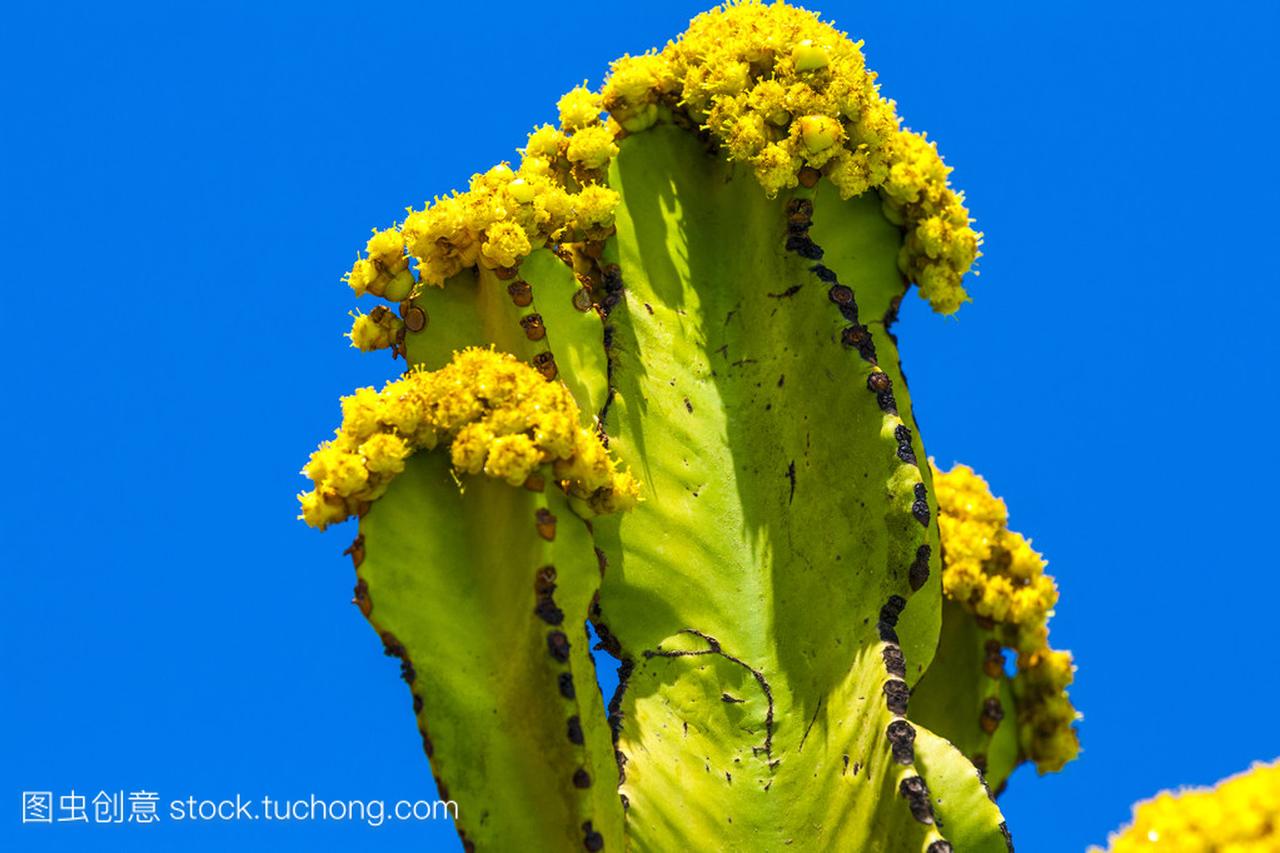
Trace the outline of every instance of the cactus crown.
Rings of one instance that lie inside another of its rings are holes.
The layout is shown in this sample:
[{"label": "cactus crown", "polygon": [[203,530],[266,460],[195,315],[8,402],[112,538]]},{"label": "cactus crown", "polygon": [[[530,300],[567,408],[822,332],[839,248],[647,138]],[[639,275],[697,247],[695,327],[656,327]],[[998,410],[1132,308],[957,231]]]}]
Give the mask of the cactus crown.
[{"label": "cactus crown", "polygon": [[[438,198],[420,210],[410,210],[402,227],[376,231],[346,279],[358,296],[368,291],[398,303],[414,286],[407,259],[414,259],[420,284],[439,286],[461,270],[479,264],[491,269],[513,269],[536,248],[607,237],[619,195],[607,187],[607,169],[621,137],[651,128],[661,117],[705,133],[733,161],[747,164],[769,196],[803,183],[808,187],[825,175],[845,199],[878,190],[886,217],[905,228],[899,264],[936,311],[950,315],[968,298],[961,281],[978,256],[981,237],[972,227],[962,196],[947,185],[949,172],[932,142],[901,127],[893,102],[882,98],[861,53],[861,44],[807,12],[784,4],[742,3],[719,8],[694,18],[687,32],[660,52],[616,60],[600,94],[578,86],[559,101],[560,129],[542,125],[531,134],[517,170],[504,163],[473,177],[467,192]],[[367,350],[374,344],[367,333],[352,335],[354,345]]]}]

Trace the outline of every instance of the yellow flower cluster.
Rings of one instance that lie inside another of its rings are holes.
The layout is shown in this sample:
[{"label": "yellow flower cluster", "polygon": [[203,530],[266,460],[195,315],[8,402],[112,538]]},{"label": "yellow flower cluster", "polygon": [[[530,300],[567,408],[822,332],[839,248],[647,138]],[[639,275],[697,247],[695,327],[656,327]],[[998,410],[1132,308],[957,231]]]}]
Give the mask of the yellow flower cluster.
[{"label": "yellow flower cluster", "polygon": [[1018,672],[1012,684],[1018,704],[1019,739],[1025,753],[1043,773],[1059,769],[1078,754],[1078,739],[1072,726],[1078,716],[1065,691],[1075,673],[1070,653],[1049,648],[1047,621],[1058,598],[1056,584],[1044,571],[1046,563],[1022,535],[1009,530],[1005,503],[992,495],[986,482],[967,466],[958,465],[949,473],[933,468],[944,562],[942,583],[945,595],[966,607],[979,621],[997,629],[1002,643],[1016,651]]},{"label": "yellow flower cluster", "polygon": [[352,346],[365,352],[396,346],[404,326],[404,322],[385,306],[379,305],[368,314],[352,313],[353,323],[351,331],[346,335],[351,341]]},{"label": "yellow flower cluster", "polygon": [[366,248],[366,258],[359,259],[345,278],[358,296],[368,291],[395,302],[408,297],[415,286],[408,259],[414,258],[420,284],[442,286],[448,277],[479,264],[491,269],[512,269],[534,250],[550,243],[605,239],[612,230],[618,194],[604,185],[608,164],[617,151],[614,130],[602,122],[600,96],[578,86],[560,100],[561,129],[543,126],[531,133],[518,170],[505,163],[472,177],[467,191],[437,198],[421,210],[410,210],[402,226],[375,233]]},{"label": "yellow flower cluster", "polygon": [[800,183],[807,171],[814,179],[820,171],[848,198],[877,187],[882,195],[886,215],[908,232],[899,264],[936,311],[951,314],[967,299],[961,280],[978,256],[981,235],[973,229],[961,195],[948,188],[948,170],[933,144],[901,127],[892,102],[880,97],[874,73],[867,70],[859,42],[855,42],[811,13],[782,3],[743,2],[725,5],[694,18],[685,34],[658,53],[616,60],[603,90],[603,104],[622,128],[632,133],[655,123],[663,106],[684,112],[692,121],[706,128],[734,160],[750,165],[769,196]]},{"label": "yellow flower cluster", "polygon": [[579,410],[567,388],[561,382],[549,382],[534,368],[505,353],[471,347],[455,354],[450,364],[436,371],[415,370],[388,384],[381,392],[366,387],[342,399],[343,422],[333,441],[324,443],[314,452],[302,472],[314,482],[314,489],[299,495],[302,520],[319,530],[359,513],[362,506],[380,496],[414,450],[435,448],[441,440],[450,440],[451,461],[458,471],[471,474],[483,473],[517,486],[525,483],[538,467],[551,462],[553,473],[570,494],[585,501],[594,512],[605,513],[629,509],[638,500],[639,485],[629,472],[620,472],[595,432],[579,424]]},{"label": "yellow flower cluster", "polygon": [[[1280,760],[1272,764],[1256,764],[1248,771],[1220,782],[1216,788],[1189,789],[1174,793],[1167,791],[1135,806],[1133,823],[1109,839],[1111,853],[1146,853],[1151,850],[1172,853],[1275,853],[1280,850]],[[1100,848],[1093,848],[1092,853],[1101,853]]]},{"label": "yellow flower cluster", "polygon": [[[961,195],[948,188],[948,169],[932,143],[901,127],[892,101],[882,98],[857,43],[810,13],[783,3],[742,2],[720,7],[694,18],[685,34],[660,52],[616,60],[601,94],[578,86],[559,100],[560,128],[541,126],[530,137],[517,170],[505,163],[472,177],[468,191],[437,198],[421,210],[410,210],[403,226],[376,232],[345,279],[358,296],[368,292],[397,303],[410,295],[416,284],[441,286],[448,277],[476,265],[508,271],[534,250],[550,243],[605,239],[611,231],[618,195],[604,184],[609,163],[617,151],[616,136],[649,128],[666,109],[707,129],[733,159],[750,165],[769,196],[822,173],[848,198],[874,188],[881,192],[886,216],[907,231],[899,265],[937,312],[952,314],[967,298],[961,279],[980,254],[981,235],[973,229]],[[416,260],[417,282],[409,266],[409,258]]]},{"label": "yellow flower cluster", "polygon": [[405,255],[403,237],[395,227],[376,232],[366,244],[366,258],[357,259],[351,271],[347,273],[346,280],[358,297],[368,292],[393,302],[398,302],[408,297],[414,285],[413,275],[408,268],[408,259]]}]

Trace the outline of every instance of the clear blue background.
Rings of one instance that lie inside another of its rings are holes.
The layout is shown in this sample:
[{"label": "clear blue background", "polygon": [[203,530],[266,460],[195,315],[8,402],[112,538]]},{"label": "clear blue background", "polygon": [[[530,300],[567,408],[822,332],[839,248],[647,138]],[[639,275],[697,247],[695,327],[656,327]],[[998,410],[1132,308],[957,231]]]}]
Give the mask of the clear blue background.
[{"label": "clear blue background", "polygon": [[[26,850],[457,850],[448,824],[221,824],[139,827],[20,826],[20,790],[152,790],[173,797],[435,797],[402,683],[350,599],[349,530],[320,535],[294,521],[299,464],[337,421],[339,394],[392,375],[394,363],[345,348],[351,296],[338,280],[371,229],[507,157],[535,123],[551,119],[557,95],[587,77],[596,86],[610,57],[655,46],[682,30],[698,2],[625,9],[563,0],[555,4],[256,4],[8,4],[0,21],[0,236],[4,261],[2,557],[4,592],[0,634],[0,848]],[[1058,776],[1019,771],[1001,802],[1022,851],[1079,851],[1128,819],[1130,804],[1167,786],[1209,782],[1280,753],[1275,627],[1277,581],[1270,455],[1276,445],[1277,218],[1275,4],[1082,4],[1033,10],[1018,4],[829,2],[822,11],[860,39],[907,122],[937,138],[988,239],[973,300],[954,321],[934,317],[912,296],[901,323],[904,357],[930,451],[944,465],[963,459],[984,473],[1049,560],[1063,592],[1052,640],[1076,652],[1083,757]]]}]

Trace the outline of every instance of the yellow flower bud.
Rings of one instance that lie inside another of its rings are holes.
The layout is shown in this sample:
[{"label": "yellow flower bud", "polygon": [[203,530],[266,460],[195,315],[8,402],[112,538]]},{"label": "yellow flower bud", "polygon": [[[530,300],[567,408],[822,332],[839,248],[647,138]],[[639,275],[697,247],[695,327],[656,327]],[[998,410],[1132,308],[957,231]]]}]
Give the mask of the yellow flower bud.
[{"label": "yellow flower bud", "polygon": [[481,248],[481,255],[489,266],[506,268],[515,267],[521,258],[528,255],[532,249],[530,241],[523,228],[514,222],[500,221],[490,227],[486,234],[486,238]]},{"label": "yellow flower bud", "polygon": [[573,131],[598,123],[602,111],[601,96],[587,89],[585,83],[581,86],[577,87],[561,97],[558,103],[558,109],[562,128],[567,131]]},{"label": "yellow flower bud", "polygon": [[838,121],[828,116],[811,115],[802,117],[799,121],[800,133],[806,147],[811,153],[817,153],[827,149],[841,140],[843,136],[843,129]]},{"label": "yellow flower bud", "polygon": [[508,192],[512,199],[521,204],[527,204],[533,201],[536,194],[534,187],[529,184],[522,178],[516,178],[508,183],[507,188]]},{"label": "yellow flower bud", "polygon": [[346,276],[347,281],[357,297],[361,296],[368,291],[369,286],[377,279],[378,274],[372,262],[366,259],[359,259],[354,264],[352,269]]},{"label": "yellow flower bud", "polygon": [[605,126],[584,127],[570,137],[567,155],[569,160],[585,168],[594,170],[603,168],[618,151],[612,132]]},{"label": "yellow flower bud", "polygon": [[383,287],[382,297],[392,302],[399,303],[409,296],[415,285],[415,281],[411,272],[407,269],[403,269],[388,280]]},{"label": "yellow flower bud", "polygon": [[392,347],[395,343],[403,324],[401,320],[388,312],[384,315],[363,315],[355,314],[351,330],[347,335],[353,347],[365,352],[369,352]]},{"label": "yellow flower bud", "polygon": [[828,66],[829,58],[825,49],[814,44],[812,40],[806,39],[797,43],[792,50],[792,58],[797,72],[805,72],[819,70]]}]

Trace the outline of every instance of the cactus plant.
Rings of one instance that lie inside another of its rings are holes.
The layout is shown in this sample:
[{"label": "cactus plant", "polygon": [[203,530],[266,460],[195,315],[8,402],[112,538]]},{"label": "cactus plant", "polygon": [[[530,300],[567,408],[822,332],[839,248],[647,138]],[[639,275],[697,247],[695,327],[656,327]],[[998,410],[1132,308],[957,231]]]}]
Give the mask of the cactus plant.
[{"label": "cactus plant", "polygon": [[[1027,541],[1007,530],[1003,506],[968,469],[934,473],[923,448],[891,327],[912,283],[938,313],[953,314],[967,298],[962,279],[978,256],[980,239],[934,145],[905,128],[865,67],[859,44],[808,12],[783,4],[738,3],[705,13],[664,50],[616,60],[600,93],[579,86],[559,100],[559,126],[535,129],[519,160],[474,176],[467,192],[438,198],[372,238],[346,278],[353,290],[387,302],[353,320],[351,345],[405,359],[403,377],[344,399],[342,426],[308,461],[301,518],[317,528],[359,516],[359,533],[348,550],[357,570],[356,601],[400,666],[440,792],[459,803],[458,829],[466,849],[725,849],[1006,850],[1010,835],[982,775],[999,785],[1022,759],[1052,771],[1075,755],[1069,655],[1048,649],[1046,621],[1057,592]],[[619,663],[620,685],[605,713],[588,644],[587,622]],[[1017,652],[1017,674],[1005,676],[1004,648]]]}]

